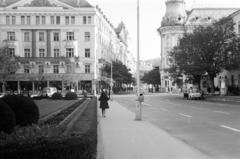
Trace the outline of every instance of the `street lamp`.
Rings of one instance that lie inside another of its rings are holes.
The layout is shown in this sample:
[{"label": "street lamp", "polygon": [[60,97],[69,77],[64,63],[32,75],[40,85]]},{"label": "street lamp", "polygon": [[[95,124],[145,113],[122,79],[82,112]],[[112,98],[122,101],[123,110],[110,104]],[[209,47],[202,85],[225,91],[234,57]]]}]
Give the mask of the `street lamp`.
[{"label": "street lamp", "polygon": [[[110,81],[111,79],[110,84],[110,93],[108,94],[111,94],[112,95],[113,90],[112,92],[113,84],[113,64],[111,60],[111,77]],[[112,96],[110,97],[111,99],[112,101]]]},{"label": "street lamp", "polygon": [[139,9],[139,0],[137,0],[137,100],[136,109],[135,120],[142,120],[142,103],[144,99],[143,94],[140,93],[140,57],[139,52],[140,52],[139,48],[140,40],[140,28],[139,24],[140,21],[139,16],[140,18]]}]

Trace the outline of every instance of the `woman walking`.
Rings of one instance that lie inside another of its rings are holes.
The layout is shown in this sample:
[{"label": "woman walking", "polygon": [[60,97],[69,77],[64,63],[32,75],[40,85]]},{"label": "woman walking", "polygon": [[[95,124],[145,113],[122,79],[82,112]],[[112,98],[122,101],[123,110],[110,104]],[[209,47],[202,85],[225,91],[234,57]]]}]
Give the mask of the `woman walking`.
[{"label": "woman walking", "polygon": [[104,91],[103,91],[100,96],[99,99],[100,103],[100,107],[102,110],[102,117],[106,117],[106,114],[105,109],[108,109],[109,107],[108,102],[109,98]]}]

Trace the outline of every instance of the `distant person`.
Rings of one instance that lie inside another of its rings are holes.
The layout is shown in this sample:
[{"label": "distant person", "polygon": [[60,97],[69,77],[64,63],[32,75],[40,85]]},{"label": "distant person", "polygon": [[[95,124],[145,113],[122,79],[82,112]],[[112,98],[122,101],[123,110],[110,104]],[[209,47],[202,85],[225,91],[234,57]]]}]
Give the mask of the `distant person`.
[{"label": "distant person", "polygon": [[106,109],[110,108],[109,107],[108,102],[109,98],[105,92],[103,90],[99,98],[100,103],[100,107],[102,110],[102,117],[104,117],[105,119],[106,115]]}]

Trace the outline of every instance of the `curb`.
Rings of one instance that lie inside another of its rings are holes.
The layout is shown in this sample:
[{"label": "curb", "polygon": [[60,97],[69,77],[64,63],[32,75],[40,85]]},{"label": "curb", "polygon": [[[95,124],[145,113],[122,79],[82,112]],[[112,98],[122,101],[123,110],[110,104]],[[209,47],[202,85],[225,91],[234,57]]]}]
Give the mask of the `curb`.
[{"label": "curb", "polygon": [[100,119],[101,115],[100,114],[99,103],[97,102],[98,103],[97,106],[97,124],[98,122],[97,131],[97,154],[96,159],[104,159],[104,147],[102,139],[102,135],[101,124]]},{"label": "curb", "polygon": [[90,101],[91,100],[87,99],[81,104],[83,106],[78,105],[80,106],[77,108],[69,115],[61,122],[60,122],[59,126],[61,126],[66,125],[66,129],[63,134],[66,135],[68,133],[69,133],[70,130],[73,125],[79,117],[80,115],[81,117],[81,115],[87,107],[87,106]]}]

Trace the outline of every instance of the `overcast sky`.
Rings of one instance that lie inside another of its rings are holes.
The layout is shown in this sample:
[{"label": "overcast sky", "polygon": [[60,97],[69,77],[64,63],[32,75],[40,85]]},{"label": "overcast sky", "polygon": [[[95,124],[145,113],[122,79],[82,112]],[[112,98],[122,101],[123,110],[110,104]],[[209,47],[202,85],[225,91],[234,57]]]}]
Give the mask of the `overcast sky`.
[{"label": "overcast sky", "polygon": [[[157,32],[157,28],[160,27],[162,17],[165,12],[165,0],[140,0],[140,59],[142,60],[156,58],[160,57],[160,37]],[[102,10],[104,14],[105,14],[115,27],[122,21],[124,22],[128,30],[130,37],[129,46],[129,50],[136,56],[137,40],[137,8],[137,0],[87,0],[93,5],[98,5]],[[240,0],[185,0],[187,9],[190,10],[194,7],[194,8],[199,7],[223,7],[240,8]]]}]

